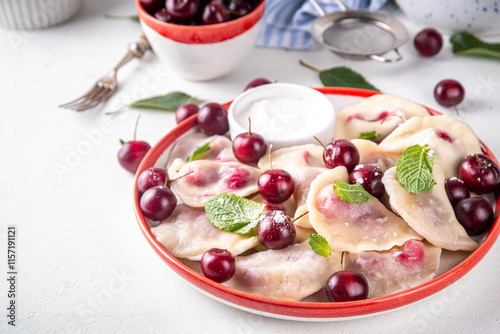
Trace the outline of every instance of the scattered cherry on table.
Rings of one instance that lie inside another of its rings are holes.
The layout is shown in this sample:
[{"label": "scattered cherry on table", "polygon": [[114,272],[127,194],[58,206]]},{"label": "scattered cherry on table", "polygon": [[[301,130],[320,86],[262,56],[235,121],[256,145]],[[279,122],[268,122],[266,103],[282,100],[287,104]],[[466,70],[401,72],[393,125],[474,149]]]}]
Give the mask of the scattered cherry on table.
[{"label": "scattered cherry on table", "polygon": [[427,57],[433,56],[437,54],[441,50],[443,43],[442,37],[440,33],[436,30],[432,28],[426,28],[421,31],[415,36],[414,41],[414,45],[417,50],[422,56]]},{"label": "scattered cherry on table", "polygon": [[133,140],[126,142],[120,140],[122,145],[117,155],[118,160],[121,166],[128,171],[133,174],[135,174],[140,164],[144,157],[151,148],[151,147],[147,142],[143,141],[137,141],[136,138],[137,127],[140,116],[138,116],[136,121],[134,133]]}]

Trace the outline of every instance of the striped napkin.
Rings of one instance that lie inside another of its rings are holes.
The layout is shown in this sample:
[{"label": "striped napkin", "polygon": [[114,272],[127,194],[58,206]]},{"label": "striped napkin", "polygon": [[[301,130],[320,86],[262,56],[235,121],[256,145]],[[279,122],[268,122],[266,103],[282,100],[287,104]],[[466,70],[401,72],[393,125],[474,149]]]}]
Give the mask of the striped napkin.
[{"label": "striped napkin", "polygon": [[[308,0],[267,0],[265,11],[261,28],[256,44],[257,46],[275,48],[298,49],[307,49],[314,43],[310,33],[312,23],[319,15]],[[379,10],[388,0],[342,0],[343,3],[347,9],[363,9],[373,11]],[[333,0],[316,0],[326,14],[340,10]]]}]

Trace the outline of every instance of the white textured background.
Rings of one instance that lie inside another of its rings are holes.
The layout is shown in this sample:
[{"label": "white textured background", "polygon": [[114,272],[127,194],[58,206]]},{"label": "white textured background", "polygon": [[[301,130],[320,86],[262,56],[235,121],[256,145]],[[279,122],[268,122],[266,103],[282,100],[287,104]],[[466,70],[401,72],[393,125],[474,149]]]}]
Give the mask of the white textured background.
[{"label": "white textured background", "polygon": [[[150,52],[142,61],[135,60],[119,73],[120,89],[102,109],[78,113],[56,107],[78,96],[122,57],[128,44],[141,34],[139,24],[127,21],[116,21],[103,18],[103,13],[131,14],[136,11],[132,1],[88,0],[75,18],[66,24],[48,29],[31,32],[0,30],[0,141],[2,149],[0,169],[0,311],[0,333],[368,333],[495,333],[500,324],[500,247],[498,242],[480,264],[455,284],[430,298],[408,307],[385,314],[360,320],[320,323],[283,321],[246,313],[215,301],[198,292],[168,268],[149,246],[137,226],[132,209],[132,176],[118,165],[116,158],[120,138],[130,141],[137,113],[142,114],[137,137],[153,144],[175,125],[173,113],[131,110],[109,119],[102,113],[137,98],[179,90],[204,99],[222,102],[233,99],[249,81],[258,76],[311,86],[322,86],[316,74],[298,64],[300,58],[322,69],[346,64],[359,72],[382,91],[402,96],[446,112],[434,102],[432,92],[435,84],[443,78],[457,78],[467,90],[466,100],[460,107],[462,119],[469,123],[496,155],[500,156],[498,129],[500,122],[500,62],[495,60],[452,56],[448,42],[437,57],[426,59],[418,57],[411,43],[400,48],[406,59],[396,64],[380,64],[372,61],[360,62],[345,60],[319,48],[307,52],[255,49],[244,65],[231,75],[213,82],[199,83],[187,82],[164,69]],[[18,274],[17,325],[14,329],[7,325],[6,232],[9,223],[18,226]],[[54,173],[54,165],[70,163],[71,167],[63,174]],[[401,17],[412,36],[420,28]],[[69,158],[71,150],[85,150],[85,156]],[[489,39],[500,41],[500,35]],[[94,140],[89,147],[89,135]]]}]

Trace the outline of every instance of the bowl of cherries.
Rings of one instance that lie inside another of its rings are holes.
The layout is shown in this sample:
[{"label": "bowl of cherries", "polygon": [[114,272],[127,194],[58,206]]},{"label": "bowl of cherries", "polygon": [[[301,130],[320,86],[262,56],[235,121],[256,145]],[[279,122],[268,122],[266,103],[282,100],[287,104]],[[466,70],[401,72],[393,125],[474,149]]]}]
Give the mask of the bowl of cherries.
[{"label": "bowl of cherries", "polygon": [[253,48],[258,34],[261,19],[264,13],[265,0],[136,0],[136,5],[143,30],[155,53],[165,65],[185,79],[199,81],[211,80],[228,74],[238,67]]}]

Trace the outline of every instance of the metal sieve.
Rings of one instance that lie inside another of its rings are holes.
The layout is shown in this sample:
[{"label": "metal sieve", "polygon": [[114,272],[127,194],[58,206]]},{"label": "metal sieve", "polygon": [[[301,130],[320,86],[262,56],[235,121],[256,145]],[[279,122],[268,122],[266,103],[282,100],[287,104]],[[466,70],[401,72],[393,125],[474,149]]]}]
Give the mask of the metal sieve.
[{"label": "metal sieve", "polygon": [[[402,56],[399,52],[398,47],[406,42],[408,38],[408,34],[405,28],[401,23],[390,16],[380,13],[376,13],[363,10],[347,10],[340,0],[334,0],[342,11],[336,13],[326,14],[315,0],[309,0],[320,16],[313,23],[311,30],[312,37],[320,44],[327,49],[343,57],[357,60],[372,59],[381,62],[395,62],[401,60]],[[392,58],[386,58],[382,56],[392,50],[396,53],[396,57]]]}]

